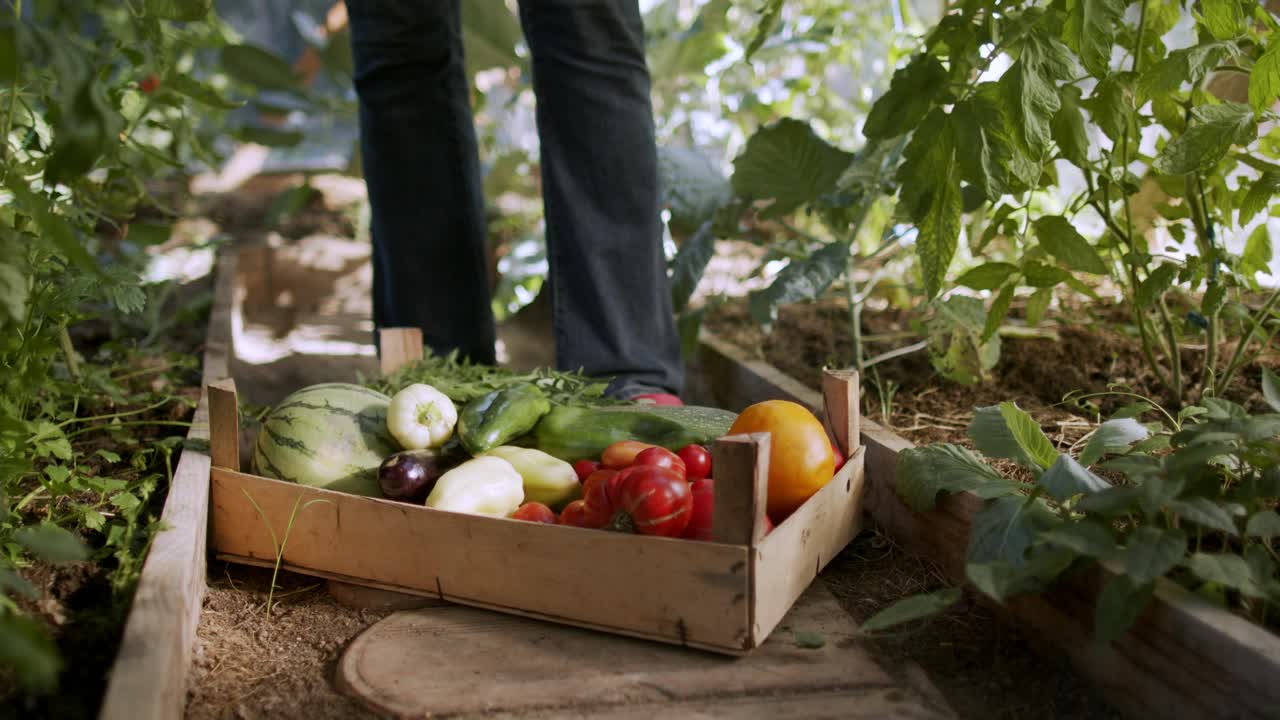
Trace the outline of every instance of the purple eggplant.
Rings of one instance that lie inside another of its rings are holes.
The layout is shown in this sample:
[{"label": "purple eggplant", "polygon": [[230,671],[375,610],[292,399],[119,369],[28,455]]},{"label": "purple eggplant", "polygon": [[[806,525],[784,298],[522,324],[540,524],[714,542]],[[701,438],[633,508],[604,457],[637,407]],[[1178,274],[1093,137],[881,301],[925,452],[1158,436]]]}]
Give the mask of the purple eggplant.
[{"label": "purple eggplant", "polygon": [[378,470],[379,485],[385,497],[395,500],[419,503],[423,502],[434,486],[439,477],[457,462],[453,459],[441,453],[429,450],[406,450],[392,455],[384,459]]}]

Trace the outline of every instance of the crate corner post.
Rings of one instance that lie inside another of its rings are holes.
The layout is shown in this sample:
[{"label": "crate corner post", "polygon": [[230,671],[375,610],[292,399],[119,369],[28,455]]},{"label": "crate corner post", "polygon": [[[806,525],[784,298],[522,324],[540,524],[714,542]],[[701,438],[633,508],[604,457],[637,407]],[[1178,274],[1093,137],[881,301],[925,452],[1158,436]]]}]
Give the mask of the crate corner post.
[{"label": "crate corner post", "polygon": [[855,369],[836,370],[824,369],[822,379],[822,392],[825,420],[839,448],[846,458],[853,457],[860,445],[861,412],[860,407],[860,374]]},{"label": "crate corner post", "polygon": [[378,349],[380,370],[383,375],[389,375],[409,364],[422,359],[424,355],[423,334],[421,329],[416,327],[388,327],[379,329],[378,338]]},{"label": "crate corner post", "polygon": [[238,396],[234,379],[229,377],[208,383],[206,387],[209,405],[209,441],[212,466],[237,471],[241,469],[239,453],[239,415]]}]

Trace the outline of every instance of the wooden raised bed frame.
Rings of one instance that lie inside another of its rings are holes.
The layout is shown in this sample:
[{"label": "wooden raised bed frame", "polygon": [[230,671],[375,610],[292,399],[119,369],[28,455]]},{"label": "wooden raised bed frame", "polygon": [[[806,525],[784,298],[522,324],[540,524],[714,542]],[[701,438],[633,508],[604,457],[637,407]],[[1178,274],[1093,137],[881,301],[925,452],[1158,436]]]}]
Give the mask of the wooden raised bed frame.
[{"label": "wooden raised bed frame", "polygon": [[[1030,640],[1041,649],[1067,655],[1081,674],[1093,681],[1112,704],[1134,718],[1280,718],[1280,637],[1167,581],[1158,581],[1154,598],[1127,634],[1107,647],[1092,640],[1093,615],[1098,593],[1114,572],[1100,566],[1062,579],[1046,593],[1013,597],[997,612],[1029,630]],[[901,502],[894,489],[899,453],[914,444],[874,422],[861,422],[861,441],[866,451],[866,511],[882,530],[912,552],[938,562],[954,583],[965,584],[964,566],[972,514],[981,507],[981,500],[971,492],[944,494],[933,512],[917,513]],[[823,396],[765,362],[751,358],[725,341],[704,331],[695,361],[698,399],[734,410],[766,398],[787,398],[816,410],[824,403]]]},{"label": "wooden raised bed frame", "polygon": [[[745,654],[762,643],[820,571],[859,532],[864,474],[858,427],[858,384],[856,374],[828,375],[827,383],[833,435],[852,455],[833,479],[771,533],[764,535],[770,435],[731,435],[712,444],[716,481],[713,542],[648,537],[447,512],[411,504],[329,491],[240,472],[237,402],[232,380],[209,385],[211,436],[211,545],[219,559],[267,567],[277,564],[277,541],[284,544],[282,567],[303,574],[432,597],[503,612],[735,655]],[[382,331],[382,367],[385,373],[422,356],[421,334],[397,329]]]}]

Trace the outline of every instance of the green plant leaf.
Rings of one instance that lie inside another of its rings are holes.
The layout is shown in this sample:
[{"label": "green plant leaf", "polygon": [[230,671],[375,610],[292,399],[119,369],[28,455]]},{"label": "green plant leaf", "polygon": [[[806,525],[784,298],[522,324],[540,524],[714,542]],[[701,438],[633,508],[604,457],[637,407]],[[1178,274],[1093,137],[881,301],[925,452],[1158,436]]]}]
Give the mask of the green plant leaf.
[{"label": "green plant leaf", "polygon": [[1060,524],[1058,517],[1051,512],[1043,502],[1018,496],[1003,496],[986,501],[981,509],[973,515],[966,563],[983,564],[1002,562],[1016,568],[1027,560],[1027,552],[1032,546],[1040,532]]},{"label": "green plant leaf", "polygon": [[740,196],[760,200],[773,199],[773,203],[760,214],[762,218],[769,219],[781,217],[833,190],[842,173],[850,166],[854,156],[837,148],[817,136],[807,122],[788,118],[783,118],[758,130],[748,141],[743,151],[734,161],[734,170],[731,181],[734,192]]},{"label": "green plant leaf", "polygon": [[1245,534],[1249,537],[1257,537],[1265,540],[1269,540],[1280,535],[1280,514],[1275,510],[1262,510],[1253,514],[1247,522]]},{"label": "green plant leaf", "polygon": [[1261,114],[1270,108],[1280,95],[1280,41],[1273,37],[1265,52],[1258,58],[1249,74],[1248,96],[1250,105],[1256,113]]},{"label": "green plant leaf", "polygon": [[1120,143],[1127,127],[1130,137],[1137,137],[1135,118],[1136,108],[1131,74],[1110,74],[1097,83],[1091,95],[1081,103],[1089,112],[1093,120],[1114,143]]},{"label": "green plant leaf", "polygon": [[1038,423],[1027,413],[1019,408],[1012,402],[1003,402],[998,407],[1009,431],[1020,448],[1039,466],[1047,469],[1057,461],[1059,454]]},{"label": "green plant leaf", "polygon": [[1150,274],[1139,286],[1136,296],[1139,307],[1150,307],[1168,290],[1176,279],[1180,267],[1173,263],[1165,263],[1156,267]]},{"label": "green plant leaf", "polygon": [[19,56],[17,44],[17,32],[13,26],[0,27],[0,84],[10,85],[19,77]]},{"label": "green plant leaf", "polygon": [[1267,367],[1263,367],[1261,383],[1264,399],[1271,408],[1277,412],[1280,412],[1280,375],[1278,375]]},{"label": "green plant leaf", "polygon": [[254,45],[246,44],[230,44],[223,47],[220,54],[221,68],[233,79],[259,89],[268,90],[294,91],[300,89],[301,77],[288,63],[270,51]]},{"label": "green plant leaf", "polygon": [[305,136],[302,131],[286,130],[268,127],[259,127],[245,126],[237,129],[234,135],[244,142],[253,143],[267,147],[293,147],[301,143]]},{"label": "green plant leaf", "polygon": [[1201,0],[1201,10],[1200,21],[1213,37],[1220,40],[1224,40],[1237,37],[1243,33],[1245,29],[1246,18],[1239,0]]},{"label": "green plant leaf", "polygon": [[184,22],[201,20],[207,17],[212,8],[213,0],[146,0],[145,6],[147,14],[163,19]]},{"label": "green plant leaf", "polygon": [[1246,145],[1254,140],[1257,134],[1257,126],[1251,107],[1229,102],[1218,105],[1202,105],[1192,110],[1193,122],[1182,135],[1172,139],[1152,163],[1153,169],[1163,174],[1176,175],[1208,171],[1222,159],[1234,144]]},{"label": "green plant leaf", "polygon": [[[1265,172],[1251,184],[1239,207],[1238,225],[1245,226],[1259,214],[1266,209],[1272,197],[1280,188],[1280,173],[1270,172]],[[1266,258],[1270,260],[1270,254]]]},{"label": "green plant leaf", "polygon": [[1017,493],[1017,484],[1001,476],[992,468],[965,448],[947,442],[906,449],[901,452],[896,472],[895,491],[917,513],[932,510],[936,505],[938,492],[972,491],[987,497]]},{"label": "green plant leaf", "polygon": [[1113,535],[1109,529],[1100,523],[1085,519],[1065,523],[1040,533],[1040,538],[1052,544],[1070,549],[1079,555],[1104,560],[1114,557],[1118,553],[1119,548]]},{"label": "green plant leaf", "polygon": [[1003,285],[1008,278],[1019,271],[1018,266],[1003,262],[990,262],[970,269],[963,274],[955,281],[959,285],[979,290],[993,290]]},{"label": "green plant leaf", "polygon": [[1117,32],[1122,25],[1123,14],[1129,0],[1067,0],[1067,16],[1063,30],[1063,39],[1070,48],[1078,54],[1083,65],[1090,74],[1100,77],[1106,75],[1111,59],[1111,51]]},{"label": "green plant leaf", "polygon": [[60,563],[84,560],[88,557],[88,550],[80,538],[62,527],[50,523],[22,528],[14,533],[14,537],[21,545],[40,558],[52,563]]},{"label": "green plant leaf", "polygon": [[674,311],[679,312],[685,309],[715,251],[715,237],[712,231],[712,222],[708,220],[690,237],[680,247],[673,261],[671,283]]},{"label": "green plant leaf", "polygon": [[863,134],[868,138],[888,138],[897,136],[915,129],[929,112],[938,93],[945,87],[948,76],[944,67],[936,57],[923,53],[917,55],[905,66],[894,72],[889,88],[872,106],[863,128]]},{"label": "green plant leaf", "polygon": [[1141,526],[1130,535],[1121,556],[1126,572],[1131,579],[1139,584],[1150,582],[1166,574],[1181,562],[1186,552],[1187,540],[1185,532],[1174,529],[1161,529],[1149,526]]},{"label": "green plant leaf", "polygon": [[1153,65],[1143,73],[1139,83],[1139,91],[1142,99],[1150,99],[1176,92],[1185,82],[1197,88],[1205,76],[1231,54],[1238,52],[1238,47],[1232,42],[1212,41],[1172,51],[1160,62]]},{"label": "green plant leaf", "polygon": [[1005,100],[1013,110],[1013,121],[1020,140],[1033,156],[1039,156],[1045,152],[1052,138],[1051,126],[1052,120],[1061,107],[1061,100],[1053,81],[1032,64],[1020,58],[999,80]]},{"label": "green plant leaf", "polygon": [[43,233],[50,239],[64,255],[81,269],[98,273],[100,268],[78,239],[75,232],[66,219],[52,211],[50,203],[33,193],[18,173],[8,173],[6,180],[6,185],[17,200],[22,209],[29,213]]},{"label": "green plant leaf", "polygon": [[521,38],[520,24],[517,18],[502,0],[470,0],[463,4],[462,21],[464,52],[468,77],[474,77],[475,73],[493,68],[515,67],[521,64],[521,59],[515,49]]},{"label": "green plant leaf", "polygon": [[781,16],[783,0],[767,0],[766,5],[762,8],[760,20],[753,35],[744,52],[744,59],[749,62],[752,57],[762,46],[777,24]]},{"label": "green plant leaf", "polygon": [[30,280],[19,268],[11,264],[0,262],[0,308],[9,319],[16,323],[22,323],[27,318],[27,306],[30,289]]},{"label": "green plant leaf", "polygon": [[1108,488],[1110,484],[1084,467],[1066,454],[1059,454],[1058,458],[1037,481],[1050,496],[1057,500],[1062,501],[1080,494],[1090,494]]},{"label": "green plant leaf", "polygon": [[1087,466],[1095,463],[1105,455],[1122,451],[1130,447],[1134,443],[1145,439],[1150,436],[1150,431],[1135,419],[1128,417],[1123,418],[1114,418],[1099,425],[1092,434],[1080,456],[1080,463]]},{"label": "green plant leaf", "polygon": [[1009,459],[1027,467],[1033,467],[1038,464],[1023,450],[1010,430],[999,405],[975,408],[973,417],[967,429],[967,435],[978,450],[987,457]]},{"label": "green plant leaf", "polygon": [[1079,233],[1065,217],[1058,215],[1050,215],[1037,218],[1033,223],[1033,227],[1042,247],[1053,257],[1062,262],[1072,270],[1101,275],[1107,274],[1109,269],[1088,241]]},{"label": "green plant leaf", "polygon": [[956,251],[961,224],[962,204],[954,133],[947,114],[936,108],[925,118],[904,151],[904,161],[897,173],[900,190],[899,199],[902,207],[917,227],[916,251],[919,258],[927,297],[932,298],[940,292],[948,269]]},{"label": "green plant leaf", "polygon": [[1265,273],[1269,271],[1269,267],[1272,257],[1272,247],[1268,225],[1263,222],[1252,232],[1247,240],[1241,257],[1240,270],[1242,274],[1249,278],[1260,272]]},{"label": "green plant leaf", "polygon": [[1080,510],[1106,517],[1116,517],[1124,515],[1132,511],[1140,502],[1142,493],[1139,487],[1128,486],[1116,486],[1085,496],[1075,506]]},{"label": "green plant leaf", "polygon": [[1174,500],[1169,503],[1169,509],[1183,518],[1209,529],[1221,531],[1233,537],[1237,537],[1239,533],[1231,512],[1221,505],[1206,497],[1192,497],[1181,500]]},{"label": "green plant leaf", "polygon": [[[680,147],[660,146],[658,150],[658,172],[663,206],[670,214],[670,224],[673,230],[685,232],[695,232],[721,208],[726,206],[733,200],[733,191],[729,181],[707,156],[696,150]],[[523,161],[524,154],[520,152],[517,156]]]},{"label": "green plant leaf", "polygon": [[267,228],[276,227],[292,218],[305,208],[313,201],[321,197],[321,192],[305,181],[303,184],[287,188],[275,194],[269,205],[263,222]]},{"label": "green plant leaf", "polygon": [[1250,567],[1240,555],[1226,553],[1210,553],[1196,552],[1189,558],[1188,567],[1192,573],[1203,581],[1217,583],[1236,589],[1246,596],[1257,598],[1266,598],[1266,590],[1256,582]]},{"label": "green plant leaf", "polygon": [[1011,283],[1004,286],[996,297],[988,311],[987,317],[981,334],[980,341],[985,343],[995,336],[1001,324],[1007,315],[1013,299],[1016,288],[1015,284]]},{"label": "green plant leaf", "polygon": [[767,330],[777,318],[777,305],[814,299],[820,296],[848,267],[850,248],[846,242],[835,242],[823,246],[803,260],[794,260],[779,272],[770,285],[766,288],[749,293],[748,304],[752,318]]},{"label": "green plant leaf", "polygon": [[820,633],[812,631],[794,631],[794,640],[795,646],[804,649],[819,649],[825,646],[826,640],[824,636]]},{"label": "green plant leaf", "polygon": [[1105,644],[1120,638],[1133,624],[1151,599],[1154,589],[1154,582],[1135,582],[1133,578],[1125,575],[1117,575],[1108,582],[1099,595],[1095,610],[1094,629],[1094,639]]},{"label": "green plant leaf", "polygon": [[963,595],[962,588],[948,588],[929,593],[910,596],[898,601],[864,621],[859,628],[860,633],[871,633],[913,621],[938,615],[959,602]]},{"label": "green plant leaf", "polygon": [[976,298],[953,294],[944,300],[932,303],[934,311],[924,322],[928,335],[927,344],[931,365],[945,377],[961,384],[972,384],[983,379],[999,359],[1000,337],[993,337],[985,341],[979,337],[985,321],[985,314],[981,301]]},{"label": "green plant leaf", "polygon": [[1078,167],[1085,167],[1088,163],[1088,153],[1090,145],[1081,104],[1081,91],[1077,86],[1069,85],[1061,87],[1061,106],[1051,122],[1052,139],[1056,142],[1063,157]]},{"label": "green plant leaf", "polygon": [[978,590],[1000,602],[1015,594],[1041,592],[1074,563],[1077,558],[1076,552],[1065,548],[1039,545],[1032,547],[1026,559],[1017,566],[1003,561],[983,563],[968,562],[965,566],[965,576]]},{"label": "green plant leaf", "polygon": [[35,694],[47,693],[54,689],[63,664],[55,642],[41,623],[25,616],[12,612],[0,613],[0,638],[5,639],[0,644],[0,667],[12,668],[23,687]]},{"label": "green plant leaf", "polygon": [[228,110],[233,110],[243,106],[245,101],[234,100],[224,97],[218,90],[187,75],[178,73],[171,73],[164,80],[161,86],[187,97],[203,105],[217,109]]}]

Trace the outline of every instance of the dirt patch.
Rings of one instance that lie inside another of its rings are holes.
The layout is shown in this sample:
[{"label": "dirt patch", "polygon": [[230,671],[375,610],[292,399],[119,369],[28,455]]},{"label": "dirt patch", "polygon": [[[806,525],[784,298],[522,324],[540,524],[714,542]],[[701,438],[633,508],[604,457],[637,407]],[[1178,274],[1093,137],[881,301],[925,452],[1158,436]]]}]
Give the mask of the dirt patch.
[{"label": "dirt patch", "polygon": [[[1039,420],[1047,433],[1064,449],[1079,441],[1097,420],[1135,398],[1116,396],[1091,398],[1089,408],[1067,400],[1068,396],[1101,393],[1117,387],[1174,406],[1173,399],[1144,364],[1140,342],[1102,323],[1123,311],[1115,305],[1104,304],[1091,308],[1070,308],[1071,323],[1051,318],[1043,323],[1044,337],[1003,337],[1000,358],[986,382],[965,386],[944,379],[932,366],[926,351],[918,351],[877,364],[864,381],[864,414],[918,444],[943,441],[967,444],[965,430],[975,408],[1012,400]],[[727,302],[709,312],[706,322],[710,330],[812,388],[820,390],[821,368],[849,366],[852,356],[847,305],[840,298],[782,307],[772,334],[765,335],[751,319],[743,302]],[[863,329],[869,357],[922,340],[906,312],[891,310],[863,314]],[[1276,368],[1280,359],[1273,352],[1239,372],[1224,396],[1255,411],[1265,411],[1257,385],[1261,364]],[[1187,377],[1195,377],[1203,365],[1202,352],[1184,348],[1181,357]]]},{"label": "dirt patch", "polygon": [[[991,720],[1016,720],[1022,718],[1086,718],[1104,720],[1123,717],[1101,699],[1091,685],[1074,671],[1066,657],[1036,653],[1023,635],[967,596],[960,603],[934,618],[893,628],[864,641],[888,672],[907,683],[910,666],[920,666],[960,718]],[[859,624],[905,596],[942,589],[950,586],[940,568],[929,561],[910,554],[876,531],[864,531],[826,567],[821,577],[843,607]]]},{"label": "dirt patch", "polygon": [[348,643],[369,626],[386,616],[387,612],[346,608],[329,597],[323,581],[283,571],[278,579],[270,618],[264,613],[272,571],[217,562],[210,565],[209,587],[198,627],[188,694],[186,718],[193,720],[232,718],[307,718],[313,720],[377,717],[334,689],[333,680],[338,659]]}]

